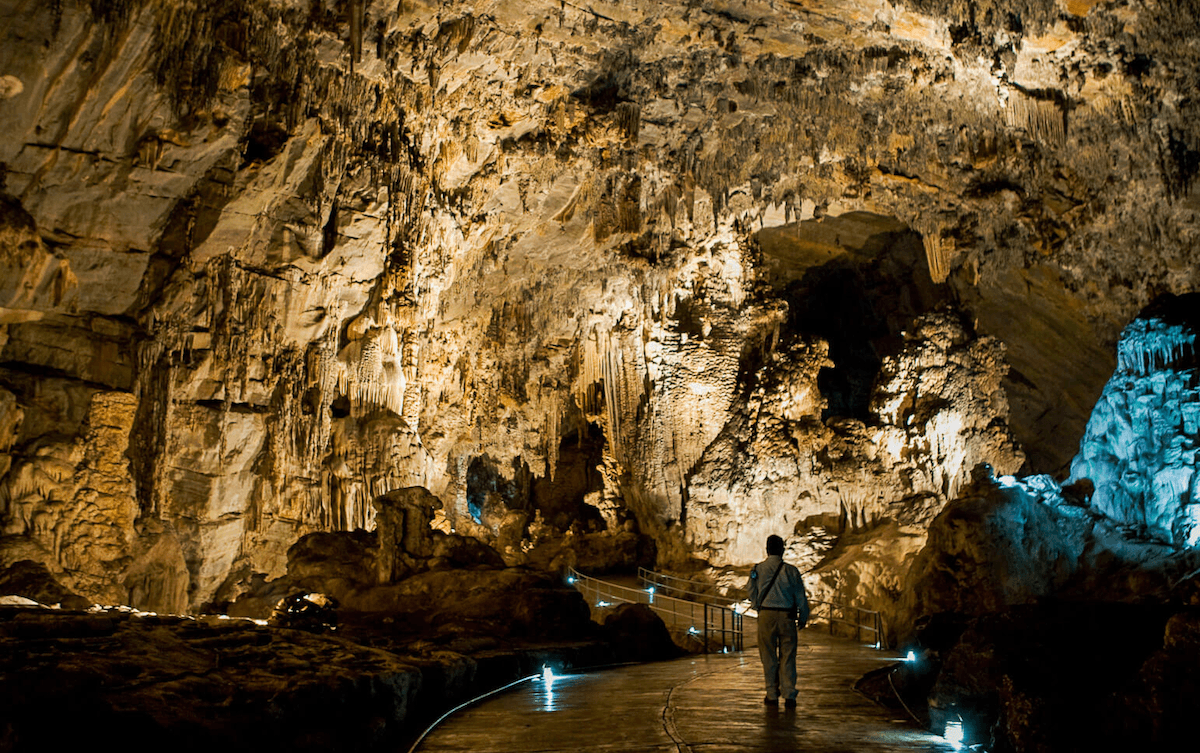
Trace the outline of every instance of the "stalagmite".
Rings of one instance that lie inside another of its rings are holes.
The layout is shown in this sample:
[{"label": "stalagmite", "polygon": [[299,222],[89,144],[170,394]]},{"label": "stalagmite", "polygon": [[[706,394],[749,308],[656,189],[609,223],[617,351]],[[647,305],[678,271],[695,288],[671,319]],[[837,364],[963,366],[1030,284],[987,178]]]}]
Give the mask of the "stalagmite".
[{"label": "stalagmite", "polygon": [[1118,344],[1118,365],[1095,407],[1071,469],[1070,484],[1086,479],[1095,487],[1090,503],[1101,513],[1124,524],[1143,526],[1151,537],[1176,545],[1194,546],[1199,538],[1194,510],[1200,499],[1195,499],[1197,410],[1200,398],[1196,353],[1198,294],[1161,299],[1125,328]]},{"label": "stalagmite", "polygon": [[[312,532],[372,525],[375,495],[420,484],[448,503],[442,519],[469,528],[467,486],[511,483],[513,513],[549,488],[568,500],[532,534],[513,522],[512,558],[590,518],[597,503],[607,525],[658,537],[666,552],[741,563],[759,524],[795,530],[841,505],[860,523],[943,504],[976,462],[1016,463],[1005,389],[1013,393],[1012,431],[1043,469],[1068,461],[1062,438],[1080,429],[1104,378],[1112,328],[1158,292],[1194,289],[1192,213],[1197,141],[1184,84],[1191,54],[1173,35],[1192,28],[1163,9],[1077,3],[1038,22],[920,4],[855,14],[840,0],[817,14],[779,3],[712,15],[633,1],[608,14],[550,5],[253,1],[180,3],[25,3],[5,17],[0,203],[0,380],[23,420],[0,459],[4,546],[71,549],[53,540],[58,502],[73,498],[87,408],[99,392],[135,395],[127,464],[139,515],[131,549],[173,540],[170,588],[198,608],[248,575],[280,577],[291,542]],[[1160,378],[1161,367],[1194,360],[1195,341],[1165,334],[1122,346],[1120,370],[1150,390],[1113,413],[1112,436],[1134,437],[1136,423],[1198,425],[1183,377]],[[919,318],[944,304],[972,326],[970,335]],[[847,395],[880,388],[877,411],[832,398],[844,377]],[[810,342],[805,317],[825,320],[828,343]],[[1166,474],[1158,487],[1182,495],[1183,477]],[[1185,467],[1191,448],[1175,447],[1168,466]],[[1180,402],[1177,413],[1154,409],[1160,393]],[[790,226],[785,248],[765,242],[782,225]],[[816,555],[827,533],[801,534]],[[1110,495],[1111,506],[1134,509],[1132,497]],[[491,542],[499,525],[472,529]]]}]

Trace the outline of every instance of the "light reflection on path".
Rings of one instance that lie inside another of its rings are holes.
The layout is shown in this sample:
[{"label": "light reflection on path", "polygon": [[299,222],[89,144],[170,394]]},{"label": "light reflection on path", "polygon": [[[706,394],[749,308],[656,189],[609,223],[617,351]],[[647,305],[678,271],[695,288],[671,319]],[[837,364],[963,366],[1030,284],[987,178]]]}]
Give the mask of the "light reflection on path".
[{"label": "light reflection on path", "polygon": [[431,733],[416,750],[428,753],[438,751],[512,753],[583,751],[594,753],[764,753],[778,751],[854,751],[858,753],[900,753],[910,751],[952,751],[950,744],[915,727],[892,712],[877,707],[853,691],[850,684],[862,674],[897,658],[807,630],[802,636],[799,663],[801,696],[796,710],[763,706],[762,677],[757,656],[748,653],[710,655],[580,674],[555,675],[548,683],[542,676],[459,713]]}]

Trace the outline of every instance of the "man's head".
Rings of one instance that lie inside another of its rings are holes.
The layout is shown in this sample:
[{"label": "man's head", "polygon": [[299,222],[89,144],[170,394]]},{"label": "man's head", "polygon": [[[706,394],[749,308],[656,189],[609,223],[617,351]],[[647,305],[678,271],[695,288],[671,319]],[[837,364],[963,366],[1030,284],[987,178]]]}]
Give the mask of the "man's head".
[{"label": "man's head", "polygon": [[777,535],[770,535],[766,541],[766,549],[768,555],[778,555],[782,556],[784,552],[784,540]]}]

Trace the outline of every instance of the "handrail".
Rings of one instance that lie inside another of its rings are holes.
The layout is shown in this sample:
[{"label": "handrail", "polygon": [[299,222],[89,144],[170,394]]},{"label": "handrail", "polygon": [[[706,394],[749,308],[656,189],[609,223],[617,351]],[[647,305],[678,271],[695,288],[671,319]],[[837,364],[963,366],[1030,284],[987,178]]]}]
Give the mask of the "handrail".
[{"label": "handrail", "polygon": [[569,568],[567,581],[583,594],[591,607],[602,608],[616,602],[646,604],[660,616],[668,627],[688,626],[687,634],[702,642],[705,654],[719,640],[722,651],[741,651],[744,647],[743,616],[735,610],[719,605],[693,601],[658,594],[654,590],[628,587],[601,580],[584,574],[573,568]]},{"label": "handrail", "polygon": [[[643,567],[639,567],[638,574],[639,581],[645,586],[667,589],[668,593],[684,594],[697,597],[703,600],[707,600],[711,603],[727,606],[744,600],[745,596],[732,597],[724,595],[710,593],[711,589],[716,588],[714,584],[691,580],[653,571]],[[692,589],[685,586],[698,586],[705,590]],[[739,592],[742,589],[733,589]],[[682,586],[677,584],[687,584]]]},{"label": "handrail", "polygon": [[[833,633],[835,623],[854,627],[856,640],[862,641],[864,632],[873,635],[873,646],[878,649],[884,648],[884,639],[882,613],[836,602],[808,599],[812,612],[809,620],[822,619],[828,623],[830,633]],[[711,589],[718,587],[713,584],[678,577],[640,567],[638,573],[639,582],[676,593],[699,597],[717,605],[727,607],[749,598],[744,589],[729,589],[730,593],[726,595],[716,595],[688,587],[695,586]],[[818,607],[824,607],[825,615],[820,617]],[[852,610],[854,614],[853,620],[847,616]]]}]

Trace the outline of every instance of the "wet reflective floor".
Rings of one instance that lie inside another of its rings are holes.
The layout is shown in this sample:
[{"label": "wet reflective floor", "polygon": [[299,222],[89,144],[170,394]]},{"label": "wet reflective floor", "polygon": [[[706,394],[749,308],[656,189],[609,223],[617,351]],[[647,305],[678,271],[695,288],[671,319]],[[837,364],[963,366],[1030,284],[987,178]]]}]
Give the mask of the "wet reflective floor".
[{"label": "wet reflective floor", "polygon": [[539,678],[456,713],[426,737],[417,751],[474,751],[485,752],[592,751],[596,753],[723,752],[798,751],[864,753],[954,750],[950,744],[916,727],[910,720],[877,706],[851,689],[854,681],[865,672],[895,660],[894,653],[875,651],[852,642],[809,630],[802,631],[798,662],[800,695],[796,709],[763,705],[763,681],[757,653],[720,654],[557,677],[548,683]]}]

